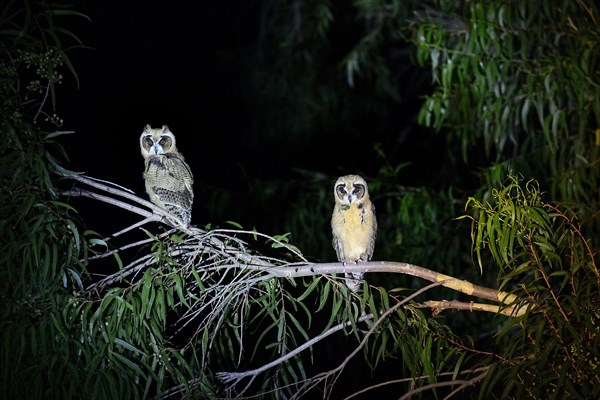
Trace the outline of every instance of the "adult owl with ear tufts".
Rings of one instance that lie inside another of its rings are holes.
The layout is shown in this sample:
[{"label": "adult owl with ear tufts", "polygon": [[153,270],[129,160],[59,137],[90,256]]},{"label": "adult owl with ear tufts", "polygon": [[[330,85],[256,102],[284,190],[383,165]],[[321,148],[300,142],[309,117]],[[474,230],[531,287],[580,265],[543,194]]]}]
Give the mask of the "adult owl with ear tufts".
[{"label": "adult owl with ear tufts", "polygon": [[145,181],[145,186],[151,202],[178,218],[186,227],[190,225],[193,200],[193,178],[190,168],[177,149],[174,135],[165,124],[159,129],[153,129],[150,125],[146,125],[140,139],[140,148],[145,161],[145,168],[143,176]]}]

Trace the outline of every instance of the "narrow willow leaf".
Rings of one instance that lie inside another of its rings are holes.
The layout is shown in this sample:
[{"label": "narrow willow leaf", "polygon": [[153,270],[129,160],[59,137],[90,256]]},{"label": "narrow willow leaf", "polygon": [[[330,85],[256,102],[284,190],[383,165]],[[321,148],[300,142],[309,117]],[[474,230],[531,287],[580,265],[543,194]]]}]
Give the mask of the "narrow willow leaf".
[{"label": "narrow willow leaf", "polygon": [[145,375],[139,366],[134,362],[129,359],[123,355],[117,352],[110,350],[109,351],[109,357],[111,357],[115,360],[112,361],[117,361],[117,364],[121,364],[125,366],[129,369],[133,371],[137,374],[141,376],[145,376]]},{"label": "narrow willow leaf", "polygon": [[316,311],[318,312],[322,310],[328,303],[329,299],[329,295],[331,290],[332,282],[328,280],[327,280],[323,288],[320,298],[319,305]]},{"label": "narrow willow leaf", "polygon": [[243,229],[242,225],[234,221],[228,220],[224,222],[226,223],[233,226],[241,230]]},{"label": "narrow willow leaf", "polygon": [[179,299],[181,303],[183,303],[185,306],[189,308],[190,306],[187,301],[184,295],[184,283],[180,276],[175,274],[174,273],[171,277],[171,278],[175,283],[175,288]]},{"label": "narrow willow leaf", "polygon": [[147,356],[147,354],[133,345],[119,338],[115,338],[115,344],[116,344],[130,351],[134,352],[143,356]]},{"label": "narrow willow leaf", "polygon": [[338,298],[334,298],[334,302],[332,308],[331,314],[329,320],[325,326],[323,330],[324,331],[325,331],[331,327],[336,320],[340,309],[341,308],[343,303],[343,299],[340,297],[335,296]]},{"label": "narrow willow leaf", "polygon": [[297,298],[297,301],[301,302],[305,300],[314,290],[319,284],[320,282],[320,278],[318,277],[314,277],[312,281],[305,291]]},{"label": "narrow willow leaf", "polygon": [[287,313],[286,317],[289,319],[306,341],[308,341],[310,338],[307,332],[304,328],[292,313]]}]

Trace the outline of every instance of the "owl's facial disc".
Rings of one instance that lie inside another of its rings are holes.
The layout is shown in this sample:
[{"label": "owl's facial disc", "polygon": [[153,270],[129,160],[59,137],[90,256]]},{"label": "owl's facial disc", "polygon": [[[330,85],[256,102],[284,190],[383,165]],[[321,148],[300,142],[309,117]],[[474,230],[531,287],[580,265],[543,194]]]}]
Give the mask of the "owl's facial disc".
[{"label": "owl's facial disc", "polygon": [[162,135],[158,141],[154,141],[154,138],[150,135],[143,137],[143,142],[144,146],[149,154],[153,155],[157,155],[164,154],[166,149],[167,149],[171,142],[171,138]]},{"label": "owl's facial disc", "polygon": [[172,149],[174,142],[174,138],[171,138],[173,137],[166,135],[162,135],[164,136],[160,136],[160,138],[156,144],[155,145],[155,146],[157,153],[155,154],[163,154]]},{"label": "owl's facial disc", "polygon": [[[360,200],[364,197],[366,190],[365,186],[362,184],[353,184],[351,188],[349,188],[347,184],[338,184],[335,189],[338,198],[344,202],[350,204],[356,202]],[[351,191],[346,190],[351,189]]]}]

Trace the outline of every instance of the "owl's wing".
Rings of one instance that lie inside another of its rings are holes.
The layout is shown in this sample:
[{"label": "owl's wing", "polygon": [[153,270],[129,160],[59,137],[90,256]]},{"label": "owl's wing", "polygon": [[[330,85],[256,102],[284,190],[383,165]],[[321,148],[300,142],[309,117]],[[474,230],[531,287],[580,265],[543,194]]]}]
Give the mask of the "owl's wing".
[{"label": "owl's wing", "polygon": [[345,260],[342,242],[337,236],[334,236],[332,241],[332,245],[336,253],[337,258],[339,262],[345,262]]},{"label": "owl's wing", "polygon": [[193,192],[193,176],[188,165],[184,160],[183,157],[178,154],[166,154],[168,162],[172,164],[168,169],[170,173],[179,183],[178,191],[180,192],[183,197],[185,204],[191,206],[192,204],[194,195]]},{"label": "owl's wing", "polygon": [[373,226],[372,233],[372,237],[371,237],[367,247],[367,256],[368,260],[371,260],[374,250],[376,240],[377,232],[377,222],[376,218],[375,207],[373,203],[371,203],[372,217],[372,222]]},{"label": "owl's wing", "polygon": [[187,226],[191,220],[191,212],[193,200],[192,184],[193,180],[189,167],[181,157],[176,153],[162,155],[158,155],[150,157],[146,160],[146,169],[144,176],[146,183],[146,189],[152,202],[172,214],[176,216]]}]

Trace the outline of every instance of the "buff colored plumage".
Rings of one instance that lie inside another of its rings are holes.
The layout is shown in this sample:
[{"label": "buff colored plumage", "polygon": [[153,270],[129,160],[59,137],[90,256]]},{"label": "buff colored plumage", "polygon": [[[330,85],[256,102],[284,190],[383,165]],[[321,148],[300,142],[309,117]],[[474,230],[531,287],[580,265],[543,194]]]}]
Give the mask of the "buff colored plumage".
[{"label": "buff colored plumage", "polygon": [[[369,261],[373,255],[377,229],[377,224],[374,204],[370,201],[367,183],[363,178],[357,175],[348,175],[338,178],[334,186],[335,207],[333,211],[331,224],[333,237],[333,246],[336,252],[338,261],[345,263],[356,263]],[[363,275],[362,273],[348,273],[346,283],[351,290],[356,291],[360,288],[360,281]]]}]

